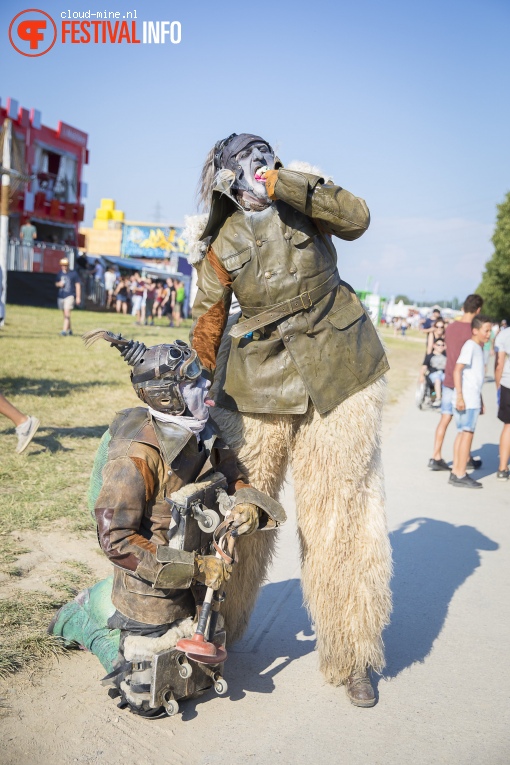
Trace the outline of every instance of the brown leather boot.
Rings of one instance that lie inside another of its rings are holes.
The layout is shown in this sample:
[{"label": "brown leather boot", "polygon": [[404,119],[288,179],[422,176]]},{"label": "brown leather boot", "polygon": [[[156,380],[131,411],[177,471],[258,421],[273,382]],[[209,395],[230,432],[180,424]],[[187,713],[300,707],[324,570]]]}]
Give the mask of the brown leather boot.
[{"label": "brown leather boot", "polygon": [[367,669],[363,670],[356,670],[349,676],[346,682],[346,692],[349,699],[353,705],[360,707],[371,707],[375,705],[376,701],[375,693],[370,680],[369,674]]}]

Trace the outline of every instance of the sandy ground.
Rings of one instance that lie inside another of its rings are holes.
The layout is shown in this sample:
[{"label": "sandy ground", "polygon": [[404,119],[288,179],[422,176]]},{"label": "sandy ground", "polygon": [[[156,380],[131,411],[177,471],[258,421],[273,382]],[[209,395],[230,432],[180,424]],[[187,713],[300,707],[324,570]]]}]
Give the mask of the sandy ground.
[{"label": "sandy ground", "polygon": [[[7,707],[0,721],[2,738],[1,765],[65,765],[72,763],[118,765],[134,761],[143,765],[214,765],[222,763],[307,763],[318,760],[325,764],[401,763],[466,765],[484,763],[498,765],[509,762],[508,692],[509,604],[510,485],[495,480],[498,430],[492,388],[486,394],[488,414],[481,419],[474,444],[485,463],[481,473],[484,489],[478,492],[449,488],[445,474],[426,470],[437,413],[417,411],[412,402],[412,392],[386,413],[384,453],[388,488],[388,512],[395,563],[393,620],[385,636],[388,660],[386,676],[378,682],[379,703],[372,710],[357,709],[348,703],[344,690],[326,686],[318,672],[313,630],[302,606],[292,487],[284,495],[290,521],[281,531],[279,553],[267,584],[263,587],[246,637],[231,650],[226,667],[229,695],[219,698],[212,693],[181,705],[182,715],[148,722],[118,708],[98,681],[104,673],[96,657],[78,650],[52,664],[44,672],[22,673],[3,685],[0,693]],[[99,553],[93,533],[70,541],[57,528],[46,535],[31,532],[17,535],[33,551],[19,560],[26,573],[16,584],[27,589],[43,589],[63,561],[72,558],[90,565],[102,577],[111,567]],[[450,428],[445,456],[450,456],[453,433]]]}]

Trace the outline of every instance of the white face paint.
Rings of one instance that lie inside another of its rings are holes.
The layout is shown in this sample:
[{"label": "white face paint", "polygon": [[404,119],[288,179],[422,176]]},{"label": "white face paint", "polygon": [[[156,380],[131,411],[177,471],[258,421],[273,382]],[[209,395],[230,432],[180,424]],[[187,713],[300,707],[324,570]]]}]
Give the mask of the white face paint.
[{"label": "white face paint", "polygon": [[191,381],[180,384],[180,389],[187,407],[193,416],[198,420],[203,421],[208,419],[209,415],[209,405],[205,403],[208,398],[208,391],[212,383],[200,376],[196,381]]},{"label": "white face paint", "polygon": [[250,187],[254,196],[263,201],[269,201],[266,190],[266,181],[258,176],[258,172],[262,167],[273,169],[275,160],[274,155],[266,143],[262,142],[254,142],[236,155],[235,160],[242,170],[246,184]]}]

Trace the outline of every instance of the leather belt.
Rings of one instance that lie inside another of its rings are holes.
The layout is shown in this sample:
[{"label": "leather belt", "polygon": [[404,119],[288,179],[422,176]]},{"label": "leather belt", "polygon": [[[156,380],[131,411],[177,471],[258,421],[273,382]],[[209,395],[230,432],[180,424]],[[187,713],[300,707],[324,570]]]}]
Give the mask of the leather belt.
[{"label": "leather belt", "polygon": [[[310,308],[318,301],[324,297],[334,289],[340,282],[339,272],[335,272],[324,282],[311,290],[304,292],[293,298],[263,309],[255,309],[261,311],[257,315],[236,324],[230,329],[229,335],[234,338],[239,338],[255,330],[260,329],[285,317]],[[248,310],[248,307],[241,306],[242,311]]]}]

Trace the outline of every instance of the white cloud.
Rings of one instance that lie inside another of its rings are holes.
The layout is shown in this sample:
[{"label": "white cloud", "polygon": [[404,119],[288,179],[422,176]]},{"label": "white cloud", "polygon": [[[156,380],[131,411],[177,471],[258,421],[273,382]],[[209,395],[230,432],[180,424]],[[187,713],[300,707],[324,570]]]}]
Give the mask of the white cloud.
[{"label": "white cloud", "polygon": [[413,217],[409,218],[373,218],[369,230],[361,239],[351,243],[336,242],[339,253],[339,264],[341,276],[359,290],[367,285],[367,277],[371,276],[374,283],[379,281],[381,294],[388,296],[398,293],[404,293],[417,300],[464,297],[478,286],[485,263],[492,253],[491,237],[493,232],[493,225],[460,218],[437,219]]}]

